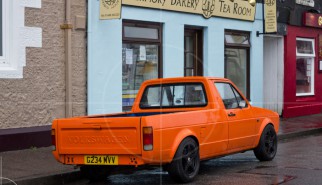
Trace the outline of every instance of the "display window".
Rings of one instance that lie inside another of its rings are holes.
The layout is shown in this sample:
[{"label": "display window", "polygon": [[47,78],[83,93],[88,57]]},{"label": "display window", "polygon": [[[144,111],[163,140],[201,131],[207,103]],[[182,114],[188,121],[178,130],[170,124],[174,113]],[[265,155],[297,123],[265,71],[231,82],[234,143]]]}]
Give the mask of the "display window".
[{"label": "display window", "polygon": [[247,99],[250,99],[250,76],[249,72],[250,66],[249,67],[250,60],[249,62],[250,54],[250,42],[249,37],[250,37],[248,32],[244,32],[234,31],[228,30],[230,31],[225,31],[225,78],[229,79],[241,90],[244,95],[246,95]]},{"label": "display window", "polygon": [[122,56],[122,106],[123,111],[127,111],[131,110],[132,105],[140,87],[143,82],[147,80],[156,78],[161,77],[161,65],[162,25],[157,23],[138,22],[128,21],[123,21],[123,33]]},{"label": "display window", "polygon": [[296,96],[303,96],[314,95],[314,64],[315,58],[314,39],[298,38],[296,40]]}]

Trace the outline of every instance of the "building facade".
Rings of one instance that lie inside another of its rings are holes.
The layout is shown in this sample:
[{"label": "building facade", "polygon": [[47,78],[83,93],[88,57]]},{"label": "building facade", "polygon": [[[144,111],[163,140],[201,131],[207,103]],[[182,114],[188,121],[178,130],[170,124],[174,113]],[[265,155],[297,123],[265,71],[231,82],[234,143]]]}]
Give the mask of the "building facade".
[{"label": "building facade", "polygon": [[[202,76],[209,76],[226,77],[234,81],[252,103],[257,106],[263,106],[263,36],[257,36],[256,31],[262,32],[263,27],[261,3],[254,4],[256,11],[253,20],[241,20],[237,17],[230,17],[223,14],[206,19],[202,15],[179,11],[174,6],[185,6],[171,1],[172,5],[167,5],[170,10],[162,9],[162,3],[155,8],[150,5],[143,4],[148,2],[152,3],[155,1],[146,1],[139,3],[135,1],[123,1],[120,19],[105,20],[100,18],[100,6],[103,1],[88,1],[88,113],[93,114],[129,111],[140,85],[144,80],[161,77]],[[234,4],[239,2],[248,3],[248,1],[237,1],[223,0],[217,7],[221,13],[238,11],[238,5]],[[206,0],[200,3],[208,4]],[[246,9],[240,9],[241,14]]]},{"label": "building facade", "polygon": [[322,36],[322,2],[314,0],[298,0],[296,1],[290,1],[280,2],[278,7],[280,14],[279,22],[288,24],[287,27],[287,33],[284,38],[284,88],[283,117],[293,117],[321,113],[322,105],[322,61]]},{"label": "building facade", "polygon": [[0,151],[20,149],[41,146],[49,146],[51,142],[50,132],[51,123],[54,118],[60,118],[68,116],[82,115],[86,114],[86,76],[87,72],[86,59],[86,31],[85,27],[86,19],[87,2],[84,0],[61,0],[57,1],[43,0],[2,0],[0,10],[1,28],[0,67]]}]

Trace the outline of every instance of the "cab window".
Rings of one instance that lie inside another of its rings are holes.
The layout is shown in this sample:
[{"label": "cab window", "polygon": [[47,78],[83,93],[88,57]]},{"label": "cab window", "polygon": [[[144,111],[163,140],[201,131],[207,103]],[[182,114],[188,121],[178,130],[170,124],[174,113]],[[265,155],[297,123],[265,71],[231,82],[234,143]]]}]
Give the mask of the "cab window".
[{"label": "cab window", "polygon": [[221,97],[223,102],[226,109],[230,109],[243,108],[247,107],[247,103],[246,102],[238,92],[231,84],[227,83],[215,83],[215,85]]},{"label": "cab window", "polygon": [[207,105],[207,101],[206,96],[203,85],[199,83],[195,83],[191,84],[185,83],[187,84],[169,84],[154,86],[148,86],[145,90],[142,97],[140,104],[140,108],[165,108],[186,107],[201,107]]}]

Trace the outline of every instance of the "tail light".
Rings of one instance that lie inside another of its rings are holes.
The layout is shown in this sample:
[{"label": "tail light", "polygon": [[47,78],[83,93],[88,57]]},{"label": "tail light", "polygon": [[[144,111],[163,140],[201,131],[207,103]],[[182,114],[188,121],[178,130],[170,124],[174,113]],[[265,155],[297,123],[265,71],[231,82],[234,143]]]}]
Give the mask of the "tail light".
[{"label": "tail light", "polygon": [[52,129],[51,132],[51,137],[53,149],[55,152],[56,148],[56,140],[55,133],[55,129]]},{"label": "tail light", "polygon": [[153,150],[153,128],[151,127],[143,127],[143,148],[145,151],[149,151]]}]

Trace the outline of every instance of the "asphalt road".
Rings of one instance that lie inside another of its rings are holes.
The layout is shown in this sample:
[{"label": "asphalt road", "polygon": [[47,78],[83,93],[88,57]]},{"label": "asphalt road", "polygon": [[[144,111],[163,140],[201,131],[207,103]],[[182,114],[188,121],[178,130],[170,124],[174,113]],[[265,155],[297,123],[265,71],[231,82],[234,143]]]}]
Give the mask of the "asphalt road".
[{"label": "asphalt road", "polygon": [[[232,155],[222,158],[210,160],[202,163],[199,174],[193,183],[189,184],[202,185],[234,185],[238,184],[243,185],[266,185],[284,184],[295,185],[322,185],[322,135],[313,136],[305,137],[294,140],[279,142],[277,155],[273,161],[269,162],[259,162],[255,157],[251,151],[245,153]],[[87,180],[80,180],[67,185],[85,185],[89,184],[94,185],[103,185],[107,184],[112,185],[137,184],[141,185],[162,184],[177,184],[168,176],[167,172],[162,172],[161,169],[156,167],[149,170],[138,170],[131,174],[119,174],[109,176],[106,181],[100,182],[90,182]]]}]

